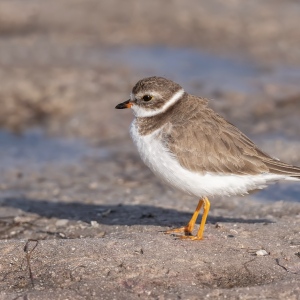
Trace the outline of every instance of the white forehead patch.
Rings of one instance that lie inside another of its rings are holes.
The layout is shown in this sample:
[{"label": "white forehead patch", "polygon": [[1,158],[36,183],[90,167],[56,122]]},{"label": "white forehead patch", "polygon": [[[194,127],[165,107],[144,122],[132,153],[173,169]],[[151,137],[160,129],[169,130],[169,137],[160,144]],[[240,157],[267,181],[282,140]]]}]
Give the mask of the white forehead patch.
[{"label": "white forehead patch", "polygon": [[[164,112],[170,107],[178,101],[183,95],[185,91],[182,89],[180,89],[161,107],[157,109],[150,109],[148,110],[144,108],[137,105],[133,104],[131,108],[132,108],[135,116],[138,117],[151,117],[159,114]],[[130,96],[132,102],[134,99],[134,95],[132,94]],[[152,95],[153,95],[153,93],[149,93]]]}]

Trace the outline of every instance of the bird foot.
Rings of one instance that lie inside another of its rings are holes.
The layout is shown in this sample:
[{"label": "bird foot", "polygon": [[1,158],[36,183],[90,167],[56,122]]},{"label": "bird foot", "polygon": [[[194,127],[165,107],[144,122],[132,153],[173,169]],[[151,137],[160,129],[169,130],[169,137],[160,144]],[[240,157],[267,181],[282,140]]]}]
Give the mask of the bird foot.
[{"label": "bird foot", "polygon": [[191,236],[191,231],[185,226],[183,227],[177,228],[165,231],[164,233],[166,234],[183,233],[186,235],[184,236]]},{"label": "bird foot", "polygon": [[180,236],[179,238],[183,240],[193,240],[191,241],[197,240],[201,240],[204,238],[202,237],[195,236],[189,235],[191,236]]}]

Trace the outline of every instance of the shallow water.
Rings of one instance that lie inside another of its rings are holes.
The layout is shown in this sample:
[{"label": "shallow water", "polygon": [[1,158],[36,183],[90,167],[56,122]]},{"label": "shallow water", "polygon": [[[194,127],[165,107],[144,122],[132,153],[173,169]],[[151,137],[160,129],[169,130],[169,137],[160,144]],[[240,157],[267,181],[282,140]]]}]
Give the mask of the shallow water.
[{"label": "shallow water", "polygon": [[300,180],[299,183],[295,182],[291,182],[285,181],[287,182],[282,182],[276,183],[263,190],[260,191],[254,195],[254,199],[256,200],[265,202],[266,201],[273,201],[300,202]]},{"label": "shallow water", "polygon": [[108,59],[112,59],[114,63],[120,64],[124,64],[140,72],[142,76],[151,76],[155,75],[167,77],[188,86],[193,91],[193,86],[200,86],[204,93],[208,95],[215,90],[232,91],[246,93],[255,93],[259,92],[262,84],[288,84],[292,89],[292,93],[300,92],[300,88],[299,84],[300,78],[300,68],[296,68],[284,66],[278,66],[271,68],[263,67],[250,61],[241,60],[239,57],[232,58],[219,56],[187,48],[172,48],[156,46],[148,47],[134,47],[113,48],[108,54]]},{"label": "shallow water", "polygon": [[115,67],[116,71],[123,67],[136,71],[141,76],[164,76],[174,80],[188,87],[192,93],[194,87],[200,87],[206,97],[214,90],[233,91],[248,93],[259,92],[262,84],[288,84],[291,88],[293,93],[300,92],[300,68],[281,66],[267,67],[259,65],[251,61],[243,60],[235,55],[234,57],[214,55],[206,52],[189,48],[174,48],[163,46],[146,46],[116,47],[108,48],[98,44],[85,46],[80,44],[68,46],[53,44],[46,39],[42,39],[36,44],[28,44],[18,47],[12,40],[1,44],[0,51],[0,64],[19,67],[38,66],[90,68],[95,68],[103,66]]},{"label": "shallow water", "polygon": [[261,71],[258,66],[242,61],[235,61],[235,60],[185,48],[170,48],[169,47],[131,47],[119,49],[113,49],[110,55],[114,60],[118,60],[142,72],[145,76],[158,75],[168,77],[183,84],[195,84],[200,83],[205,84],[208,89],[214,86],[218,86],[222,89],[247,91],[250,87],[245,84],[249,79],[259,75]]},{"label": "shallow water", "polygon": [[18,135],[2,130],[0,133],[0,149],[1,169],[22,168],[38,168],[48,164],[58,165],[65,164],[72,164],[79,161],[88,153],[92,151],[81,139],[66,139],[48,136],[41,130],[28,130]]}]

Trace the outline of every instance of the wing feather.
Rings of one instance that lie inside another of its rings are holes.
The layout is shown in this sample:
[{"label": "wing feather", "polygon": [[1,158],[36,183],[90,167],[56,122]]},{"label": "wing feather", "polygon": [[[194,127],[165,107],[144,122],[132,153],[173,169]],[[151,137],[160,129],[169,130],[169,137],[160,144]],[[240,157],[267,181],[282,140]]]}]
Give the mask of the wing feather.
[{"label": "wing feather", "polygon": [[[182,166],[189,170],[200,173],[213,172],[228,174],[234,173],[242,175],[249,174],[275,173],[300,178],[300,168],[292,166],[276,160],[271,157],[258,148],[253,142],[238,129],[208,107],[201,105],[191,105],[191,110],[186,109],[184,114],[177,121],[174,117],[171,121],[165,134],[166,146],[177,158]],[[195,99],[191,99],[193,103],[194,104]]]}]

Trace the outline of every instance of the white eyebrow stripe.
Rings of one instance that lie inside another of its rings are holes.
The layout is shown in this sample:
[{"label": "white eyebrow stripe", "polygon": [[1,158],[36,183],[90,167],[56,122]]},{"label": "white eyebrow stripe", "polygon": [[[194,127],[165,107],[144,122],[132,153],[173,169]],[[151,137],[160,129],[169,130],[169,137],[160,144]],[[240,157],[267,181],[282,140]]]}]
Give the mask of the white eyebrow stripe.
[{"label": "white eyebrow stripe", "polygon": [[167,102],[160,108],[156,110],[147,110],[139,106],[135,105],[132,106],[132,108],[136,117],[149,117],[154,116],[161,113],[165,112],[168,108],[175,104],[183,95],[185,93],[184,89],[180,89],[170,98],[168,102]]}]

